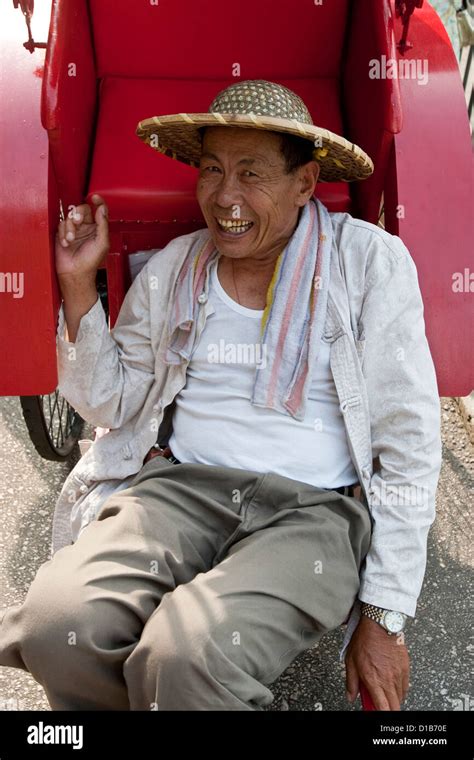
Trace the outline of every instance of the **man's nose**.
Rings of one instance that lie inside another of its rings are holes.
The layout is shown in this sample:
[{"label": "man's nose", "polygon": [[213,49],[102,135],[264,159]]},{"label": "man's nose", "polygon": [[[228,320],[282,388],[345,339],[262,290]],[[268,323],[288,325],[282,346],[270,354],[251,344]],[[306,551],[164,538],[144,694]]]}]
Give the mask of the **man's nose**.
[{"label": "man's nose", "polygon": [[222,208],[226,208],[232,206],[238,206],[242,205],[242,197],[238,187],[236,179],[229,175],[227,176],[222,176],[216,189],[215,196],[215,202]]}]

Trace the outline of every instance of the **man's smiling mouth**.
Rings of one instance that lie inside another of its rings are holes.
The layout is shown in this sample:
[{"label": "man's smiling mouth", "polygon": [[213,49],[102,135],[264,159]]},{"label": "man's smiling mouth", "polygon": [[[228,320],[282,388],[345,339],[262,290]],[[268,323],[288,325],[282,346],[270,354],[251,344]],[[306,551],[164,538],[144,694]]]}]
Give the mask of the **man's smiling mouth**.
[{"label": "man's smiling mouth", "polygon": [[235,236],[242,235],[247,232],[252,228],[254,224],[252,221],[220,218],[216,218],[217,223],[219,230],[225,233],[228,233]]}]

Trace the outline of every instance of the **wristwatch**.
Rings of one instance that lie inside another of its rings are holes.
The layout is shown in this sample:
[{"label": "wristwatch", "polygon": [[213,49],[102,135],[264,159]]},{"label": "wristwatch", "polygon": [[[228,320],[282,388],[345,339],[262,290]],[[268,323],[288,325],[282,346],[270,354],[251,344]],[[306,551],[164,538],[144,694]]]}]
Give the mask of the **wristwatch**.
[{"label": "wristwatch", "polygon": [[388,610],[366,603],[361,603],[361,613],[378,623],[391,635],[400,633],[404,630],[407,619],[407,615],[398,611]]}]

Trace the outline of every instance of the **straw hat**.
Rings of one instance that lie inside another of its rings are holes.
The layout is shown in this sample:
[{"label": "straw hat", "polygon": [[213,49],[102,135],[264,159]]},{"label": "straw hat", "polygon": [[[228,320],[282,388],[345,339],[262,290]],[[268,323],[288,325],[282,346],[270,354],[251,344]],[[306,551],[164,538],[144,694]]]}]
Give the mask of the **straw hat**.
[{"label": "straw hat", "polygon": [[329,130],[315,126],[304,102],[297,94],[282,85],[264,80],[246,80],[234,84],[219,92],[211,104],[207,113],[184,113],[151,117],[139,122],[136,133],[140,139],[162,154],[195,167],[199,166],[201,150],[201,140],[197,128],[209,126],[228,126],[268,130],[295,135],[310,140],[315,146],[312,157],[320,164],[319,181],[352,181],[366,179],[374,170],[373,161],[361,148]]}]

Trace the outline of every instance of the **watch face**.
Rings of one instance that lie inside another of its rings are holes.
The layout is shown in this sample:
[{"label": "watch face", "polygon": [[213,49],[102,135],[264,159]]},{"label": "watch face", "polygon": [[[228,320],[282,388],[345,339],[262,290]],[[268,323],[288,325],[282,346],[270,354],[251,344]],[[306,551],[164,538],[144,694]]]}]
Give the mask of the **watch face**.
[{"label": "watch face", "polygon": [[386,611],[384,618],[384,624],[389,632],[393,633],[397,633],[403,630],[405,620],[404,616],[400,613],[395,611]]}]

